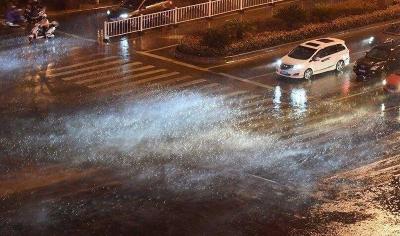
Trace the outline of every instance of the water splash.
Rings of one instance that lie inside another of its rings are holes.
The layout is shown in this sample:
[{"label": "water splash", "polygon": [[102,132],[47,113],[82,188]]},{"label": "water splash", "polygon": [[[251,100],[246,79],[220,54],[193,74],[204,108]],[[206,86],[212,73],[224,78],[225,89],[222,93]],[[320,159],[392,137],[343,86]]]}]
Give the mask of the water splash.
[{"label": "water splash", "polygon": [[367,111],[360,110],[346,116],[336,117],[310,124],[304,127],[295,127],[286,133],[272,133],[266,134],[252,133],[244,129],[235,128],[234,124],[241,115],[241,111],[225,105],[221,97],[208,97],[194,93],[170,93],[161,95],[156,98],[139,101],[112,108],[92,111],[83,111],[70,116],[50,117],[43,121],[23,120],[13,121],[9,128],[11,132],[1,136],[0,145],[4,147],[3,156],[23,156],[24,158],[39,159],[66,160],[78,163],[86,162],[99,163],[111,166],[123,166],[135,169],[140,176],[147,176],[155,167],[154,174],[161,166],[165,174],[171,176],[171,183],[194,187],[190,184],[194,182],[200,188],[209,184],[211,179],[222,174],[233,173],[240,175],[252,174],[283,183],[289,183],[308,189],[314,186],[316,179],[340,169],[372,160],[380,155],[385,147],[377,142],[385,127],[381,116],[369,115]]}]

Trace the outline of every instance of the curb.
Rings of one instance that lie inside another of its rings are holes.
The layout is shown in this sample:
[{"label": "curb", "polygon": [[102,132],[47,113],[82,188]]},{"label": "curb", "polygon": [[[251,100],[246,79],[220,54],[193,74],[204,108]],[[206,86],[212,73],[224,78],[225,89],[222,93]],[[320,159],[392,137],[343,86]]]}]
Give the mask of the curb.
[{"label": "curb", "polygon": [[261,56],[264,54],[282,47],[298,44],[308,40],[317,39],[323,37],[329,37],[341,35],[345,34],[364,30],[377,27],[384,27],[382,26],[398,23],[400,23],[400,19],[395,20],[387,21],[365,26],[353,29],[331,33],[301,40],[286,43],[277,45],[270,47],[257,50],[229,56],[206,57],[194,55],[187,54],[182,52],[178,50],[178,47],[176,47],[173,54],[176,58],[188,61],[193,63],[210,64],[217,64],[228,63],[234,61]]}]

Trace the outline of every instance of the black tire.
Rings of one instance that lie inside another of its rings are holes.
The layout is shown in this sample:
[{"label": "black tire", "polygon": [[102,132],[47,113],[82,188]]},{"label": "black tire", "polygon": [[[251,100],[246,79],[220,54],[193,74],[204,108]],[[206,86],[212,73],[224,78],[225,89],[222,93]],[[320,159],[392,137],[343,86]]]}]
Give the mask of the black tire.
[{"label": "black tire", "polygon": [[336,67],[336,72],[343,72],[345,67],[345,62],[342,60],[341,60],[337,62]]},{"label": "black tire", "polygon": [[309,68],[310,69],[307,69],[304,73],[304,79],[309,80],[311,80],[313,76],[313,70]]}]

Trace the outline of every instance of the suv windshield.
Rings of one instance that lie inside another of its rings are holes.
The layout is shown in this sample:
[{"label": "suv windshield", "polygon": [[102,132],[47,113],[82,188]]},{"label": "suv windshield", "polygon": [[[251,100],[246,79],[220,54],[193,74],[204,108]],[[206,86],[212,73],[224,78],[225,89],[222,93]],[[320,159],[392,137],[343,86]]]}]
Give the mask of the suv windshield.
[{"label": "suv windshield", "polygon": [[374,48],[366,54],[366,57],[374,59],[382,60],[386,60],[389,56],[389,52],[388,51],[381,48]]},{"label": "suv windshield", "polygon": [[142,0],[124,0],[123,2],[122,0],[121,7],[125,8],[132,9],[136,10],[138,7],[139,9],[139,7],[142,2]]},{"label": "suv windshield", "polygon": [[298,46],[289,53],[288,56],[295,59],[305,60],[311,58],[317,50],[315,49],[303,46]]}]

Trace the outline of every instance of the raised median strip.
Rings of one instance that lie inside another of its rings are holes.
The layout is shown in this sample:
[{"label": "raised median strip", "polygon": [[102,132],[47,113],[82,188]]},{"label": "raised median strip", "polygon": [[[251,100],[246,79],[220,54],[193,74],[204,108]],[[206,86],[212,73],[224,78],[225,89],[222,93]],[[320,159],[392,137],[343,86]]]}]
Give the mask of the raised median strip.
[{"label": "raised median strip", "polygon": [[[231,29],[234,35],[241,34],[242,36],[230,40],[225,44],[219,45],[220,37],[214,37],[215,35],[230,34],[226,30],[217,32],[212,29],[202,34],[189,35],[183,38],[181,44],[177,46],[175,56],[184,60],[199,63],[224,63],[254,56],[267,50],[287,44],[298,42],[317,37],[324,37],[364,27],[387,22],[387,24],[400,20],[400,6],[395,5],[383,10],[374,10],[368,13],[336,18],[330,22],[310,23],[304,24],[299,27],[279,31],[268,31],[252,33],[248,33],[246,29],[242,29],[243,26],[241,22],[230,23],[225,27]],[[214,46],[213,37],[217,42]]]}]

